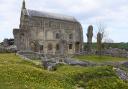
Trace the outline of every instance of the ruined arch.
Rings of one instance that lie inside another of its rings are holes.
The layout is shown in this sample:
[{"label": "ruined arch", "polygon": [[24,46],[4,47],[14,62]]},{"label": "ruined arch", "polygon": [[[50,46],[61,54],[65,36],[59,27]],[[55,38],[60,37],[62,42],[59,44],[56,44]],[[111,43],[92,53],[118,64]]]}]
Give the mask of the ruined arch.
[{"label": "ruined arch", "polygon": [[30,42],[30,47],[32,51],[37,52],[39,47],[39,45],[37,41],[34,41]]},{"label": "ruined arch", "polygon": [[30,44],[31,50],[35,52],[36,50],[36,46],[35,42],[31,42]]},{"label": "ruined arch", "polygon": [[48,49],[50,52],[53,48],[53,46],[50,42],[48,45]]}]

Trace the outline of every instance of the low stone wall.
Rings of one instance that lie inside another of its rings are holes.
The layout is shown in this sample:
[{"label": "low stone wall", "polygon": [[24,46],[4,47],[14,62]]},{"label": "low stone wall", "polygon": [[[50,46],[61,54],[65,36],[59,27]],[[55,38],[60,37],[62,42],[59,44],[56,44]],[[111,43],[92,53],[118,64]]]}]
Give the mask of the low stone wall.
[{"label": "low stone wall", "polygon": [[9,49],[5,47],[0,47],[0,53],[16,53],[16,49],[11,48]]},{"label": "low stone wall", "polygon": [[31,60],[36,59],[40,59],[42,61],[42,65],[45,69],[52,70],[56,69],[56,67],[57,65],[66,64],[74,66],[78,65],[81,66],[86,66],[84,67],[88,66],[92,66],[96,64],[89,62],[85,62],[73,59],[71,57],[63,55],[57,55],[47,54],[43,54],[35,52],[29,51],[20,51],[16,53],[18,54],[16,55],[18,55],[24,59]]},{"label": "low stone wall", "polygon": [[108,49],[101,52],[103,54],[101,55],[106,55],[116,57],[121,57],[128,58],[128,51],[116,48],[110,48],[112,49]]},{"label": "low stone wall", "polygon": [[29,59],[42,59],[40,58],[44,56],[45,55],[40,53],[29,51],[18,51],[17,53],[23,56],[24,56]]},{"label": "low stone wall", "polygon": [[111,48],[109,49],[108,49],[100,51],[92,50],[92,52],[84,51],[80,53],[76,54],[77,55],[102,55],[116,57],[121,57],[128,58],[128,51],[116,48]]}]

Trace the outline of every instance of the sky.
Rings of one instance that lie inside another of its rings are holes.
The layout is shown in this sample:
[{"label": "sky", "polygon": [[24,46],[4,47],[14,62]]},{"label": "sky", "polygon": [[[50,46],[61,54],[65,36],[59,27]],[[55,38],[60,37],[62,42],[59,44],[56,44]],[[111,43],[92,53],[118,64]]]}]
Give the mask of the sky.
[{"label": "sky", "polygon": [[[91,25],[93,25],[94,34],[93,41],[96,41],[96,32],[98,31],[97,26],[97,24],[101,23],[105,25],[105,31],[107,34],[106,38],[108,39],[112,39],[115,42],[128,42],[128,0],[26,0],[26,5],[27,9],[30,9],[42,11],[52,12],[66,15],[73,16],[82,24],[84,37],[84,41],[86,42],[87,40],[86,35],[88,26]],[[20,14],[23,0],[0,0],[0,41],[1,43],[4,38],[13,38],[13,28],[17,28],[19,27],[20,19]]]}]

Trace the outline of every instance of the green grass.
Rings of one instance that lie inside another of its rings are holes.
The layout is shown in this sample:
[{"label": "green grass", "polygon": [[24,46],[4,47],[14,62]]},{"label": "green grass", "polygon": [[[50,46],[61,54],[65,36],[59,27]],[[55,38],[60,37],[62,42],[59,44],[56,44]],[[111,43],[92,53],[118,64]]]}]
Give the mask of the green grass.
[{"label": "green grass", "polygon": [[28,61],[23,60],[19,57],[13,54],[0,54],[0,89],[76,89],[76,87],[82,87],[86,89],[128,89],[128,83],[124,82],[117,77],[114,72],[113,67],[109,66],[86,67],[74,66],[70,66],[66,65],[58,67],[57,71],[51,72],[42,69],[39,65],[35,65],[35,63]]},{"label": "green grass", "polygon": [[86,56],[75,56],[74,58],[82,61],[86,61],[97,62],[117,62],[124,61],[128,61],[128,59],[126,58],[120,58],[108,56],[102,56],[92,55],[88,55]]}]

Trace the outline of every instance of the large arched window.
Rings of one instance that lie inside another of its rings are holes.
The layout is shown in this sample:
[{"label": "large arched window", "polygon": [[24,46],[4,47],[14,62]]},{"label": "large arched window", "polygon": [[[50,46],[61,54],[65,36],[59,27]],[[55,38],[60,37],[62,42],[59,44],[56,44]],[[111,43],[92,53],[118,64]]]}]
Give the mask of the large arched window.
[{"label": "large arched window", "polygon": [[49,43],[48,46],[48,50],[52,50],[52,48],[53,48],[51,43]]},{"label": "large arched window", "polygon": [[60,37],[59,33],[56,33],[56,39],[59,39]]}]

